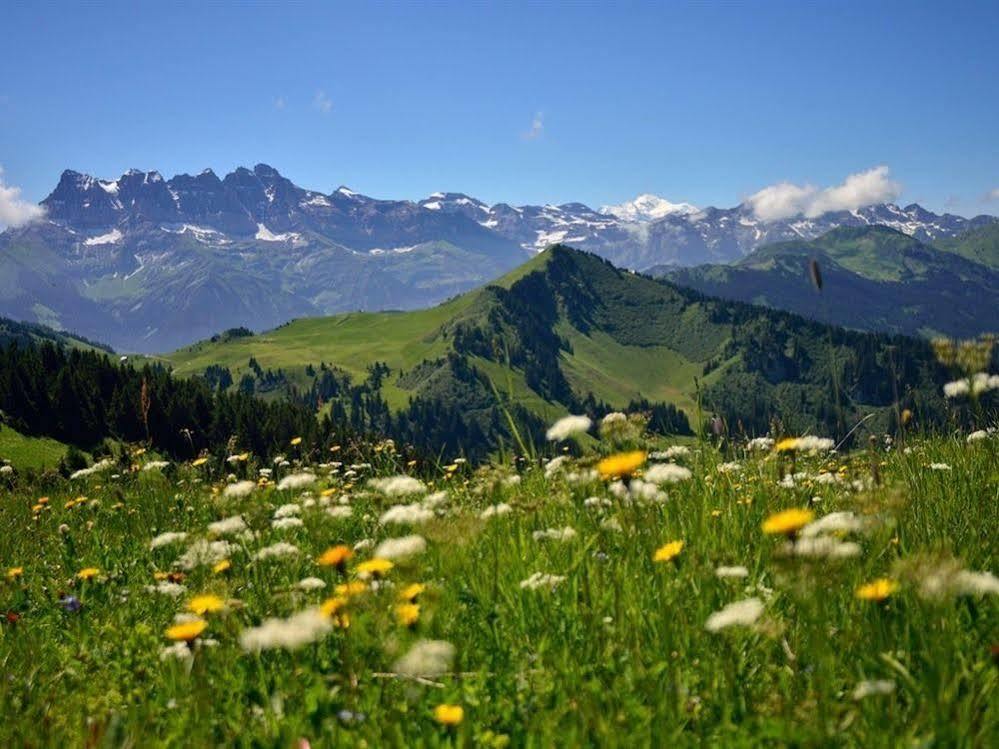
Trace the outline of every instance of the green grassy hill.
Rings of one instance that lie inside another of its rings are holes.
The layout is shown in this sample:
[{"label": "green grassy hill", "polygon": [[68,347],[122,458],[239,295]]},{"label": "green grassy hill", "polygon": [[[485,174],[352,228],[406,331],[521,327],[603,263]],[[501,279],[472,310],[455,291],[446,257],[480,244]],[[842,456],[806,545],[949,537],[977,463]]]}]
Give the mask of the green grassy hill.
[{"label": "green grassy hill", "polygon": [[[762,247],[734,265],[713,265],[661,271],[673,281],[711,295],[788,310],[819,320],[852,328],[932,337],[943,336],[966,338],[996,330],[995,308],[999,302],[999,271],[987,253],[995,251],[995,226],[969,232],[944,251],[884,226],[859,228],[838,228],[815,240],[779,243]],[[818,262],[824,282],[821,293],[814,287],[809,270],[811,260]]]},{"label": "green grassy hill", "polygon": [[[185,348],[164,357],[178,375],[215,377],[225,369],[224,385],[254,389],[259,394],[292,393],[326,409],[365,409],[370,427],[425,433],[427,413],[435,408],[454,409],[441,423],[459,421],[480,437],[502,428],[504,407],[518,407],[538,425],[566,412],[622,408],[639,399],[678,405],[694,422],[698,406],[726,417],[733,428],[765,433],[774,414],[796,431],[843,426],[862,411],[886,410],[893,401],[893,376],[908,383],[907,398],[928,413],[939,407],[938,385],[941,375],[926,344],[914,340],[836,331],[789,314],[708,298],[668,283],[620,270],[594,255],[557,245],[496,282],[425,311],[351,314],[296,320],[265,334],[221,337]],[[885,353],[893,346],[893,363]]]},{"label": "green grassy hill", "polygon": [[56,468],[68,449],[66,444],[44,437],[31,437],[23,435],[10,427],[0,424],[0,462],[7,462],[19,469],[29,469]]},{"label": "green grassy hill", "polygon": [[953,238],[940,239],[934,244],[941,249],[957,254],[975,262],[985,265],[993,269],[999,269],[999,222],[973,229]]}]

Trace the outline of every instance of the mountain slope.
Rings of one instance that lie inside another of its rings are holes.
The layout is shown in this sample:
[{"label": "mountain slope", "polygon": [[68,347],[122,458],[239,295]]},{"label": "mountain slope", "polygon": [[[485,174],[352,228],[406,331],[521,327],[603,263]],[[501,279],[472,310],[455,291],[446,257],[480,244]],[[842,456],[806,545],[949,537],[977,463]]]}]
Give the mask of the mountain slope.
[{"label": "mountain slope", "polygon": [[221,178],[210,170],[165,179],[155,171],[130,170],[115,180],[102,180],[67,169],[43,204],[45,219],[0,234],[0,314],[75,330],[128,351],[153,351],[177,347],[230,327],[270,328],[291,317],[358,310],[411,309],[428,306],[487,282],[550,245],[563,242],[600,255],[620,266],[638,269],[736,260],[766,242],[813,238],[837,226],[887,225],[916,237],[935,240],[989,225],[995,218],[935,215],[913,204],[904,208],[888,204],[803,218],[763,221],[747,206],[702,209],[650,195],[597,211],[581,203],[535,206],[490,205],[462,193],[436,193],[421,201],[373,199],[343,186],[327,194],[299,187],[264,163],[249,169],[241,167]]},{"label": "mountain slope", "polygon": [[[166,357],[178,374],[208,376],[224,367],[229,382],[255,388],[276,381],[298,394],[311,393],[314,403],[335,404],[346,392],[344,382],[367,383],[363,395],[376,395],[399,421],[429,410],[425,404],[439,401],[475,420],[484,434],[498,404],[514,404],[544,421],[570,411],[601,411],[598,401],[619,409],[638,399],[671,402],[694,414],[698,392],[703,407],[752,432],[765,432],[779,416],[792,431],[837,431],[862,411],[881,410],[887,420],[894,385],[905,388],[907,404],[933,417],[941,406],[938,385],[942,376],[925,341],[835,330],[832,355],[829,328],[789,314],[703,297],[696,292],[618,269],[594,255],[557,245],[496,282],[431,309],[412,312],[355,314],[295,321],[264,334],[193,345]],[[326,385],[317,399],[317,386],[334,376],[338,386]],[[829,361],[836,361],[835,386],[829,376]]]},{"label": "mountain slope", "polygon": [[955,253],[975,262],[985,265],[999,271],[999,223],[990,223],[962,233],[954,237],[942,238],[933,244],[937,247],[946,251]]},{"label": "mountain slope", "polygon": [[[931,337],[939,335],[966,338],[996,330],[995,310],[999,304],[999,272],[954,252],[945,252],[885,226],[834,229],[816,240],[765,245],[735,264],[702,266],[685,269],[661,269],[656,273],[706,294],[788,310],[818,320],[853,328]],[[823,281],[821,294],[813,285],[808,267],[813,259],[818,262]]]}]

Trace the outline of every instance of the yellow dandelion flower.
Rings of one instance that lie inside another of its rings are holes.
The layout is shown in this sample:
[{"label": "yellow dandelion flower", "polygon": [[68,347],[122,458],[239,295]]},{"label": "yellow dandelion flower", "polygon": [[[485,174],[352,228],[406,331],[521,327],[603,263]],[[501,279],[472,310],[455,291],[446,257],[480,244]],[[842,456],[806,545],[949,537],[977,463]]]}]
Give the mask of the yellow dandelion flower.
[{"label": "yellow dandelion flower", "polygon": [[338,596],[352,597],[362,594],[368,590],[368,586],[366,582],[356,580],[346,583],[337,585],[335,591]]},{"label": "yellow dandelion flower", "polygon": [[303,438],[299,436],[295,436],[297,437],[292,438],[290,442],[291,447],[292,446],[297,446],[301,444],[303,440]]},{"label": "yellow dandelion flower", "polygon": [[37,504],[41,505],[45,505],[49,504],[50,500],[48,496],[42,496],[44,497],[40,497],[37,501]]},{"label": "yellow dandelion flower", "polygon": [[96,577],[100,574],[100,570],[95,567],[88,567],[80,570],[77,574],[77,578],[85,581],[90,580]]},{"label": "yellow dandelion flower", "polygon": [[662,563],[671,561],[679,555],[685,546],[685,542],[681,540],[675,540],[662,546],[656,550],[653,556],[653,561]]},{"label": "yellow dandelion flower", "polygon": [[225,573],[231,569],[231,562],[228,560],[221,560],[213,565],[213,573],[218,574]]},{"label": "yellow dandelion flower", "polygon": [[774,447],[774,452],[787,452],[796,450],[799,444],[799,438],[785,438],[776,443]]},{"label": "yellow dandelion flower", "polygon": [[349,602],[347,598],[341,596],[337,596],[328,599],[321,604],[320,609],[322,614],[332,619],[335,625],[345,629],[350,626],[350,621],[349,616],[345,609]]},{"label": "yellow dandelion flower", "polygon": [[405,601],[412,602],[425,591],[425,585],[418,583],[412,583],[403,588],[399,593],[399,599]]},{"label": "yellow dandelion flower", "polygon": [[815,514],[811,510],[799,508],[793,508],[770,515],[762,524],[762,529],[765,534],[779,534],[790,535],[794,534],[813,520]]},{"label": "yellow dandelion flower", "polygon": [[603,478],[618,478],[631,475],[645,463],[647,456],[646,451],[632,451],[624,453],[615,454],[601,460],[597,465],[597,470]]},{"label": "yellow dandelion flower", "polygon": [[435,721],[444,726],[455,726],[461,723],[464,717],[464,711],[462,706],[451,704],[440,704],[434,708],[433,715]]},{"label": "yellow dandelion flower", "polygon": [[7,578],[10,580],[14,580],[21,577],[24,572],[24,567],[13,567],[7,570]]},{"label": "yellow dandelion flower", "polygon": [[209,459],[206,457],[200,457],[191,462],[193,467],[199,467],[207,463]]},{"label": "yellow dandelion flower", "polygon": [[320,496],[325,497],[329,497],[336,493],[336,489],[332,487],[325,489],[320,492]]},{"label": "yellow dandelion flower", "polygon": [[420,608],[418,604],[412,603],[403,603],[396,606],[395,611],[397,619],[402,626],[410,627],[415,625],[419,619],[420,613]]},{"label": "yellow dandelion flower", "polygon": [[372,575],[377,576],[382,575],[390,571],[395,565],[389,560],[381,558],[374,558],[361,563],[357,567],[357,573],[364,575]]},{"label": "yellow dandelion flower", "polygon": [[870,601],[880,602],[885,600],[899,589],[899,583],[893,580],[886,578],[880,578],[858,587],[855,594],[858,599]]},{"label": "yellow dandelion flower", "polygon": [[329,548],[318,557],[316,561],[318,565],[322,566],[342,568],[353,555],[353,551],[345,545],[338,545]]},{"label": "yellow dandelion flower", "polygon": [[207,613],[214,613],[225,609],[225,600],[219,597],[211,594],[203,594],[194,597],[187,603],[187,608],[194,613],[200,615]]},{"label": "yellow dandelion flower", "polygon": [[192,619],[192,620],[173,625],[165,630],[165,635],[169,640],[190,642],[194,640],[203,633],[207,626],[207,622],[202,619]]}]

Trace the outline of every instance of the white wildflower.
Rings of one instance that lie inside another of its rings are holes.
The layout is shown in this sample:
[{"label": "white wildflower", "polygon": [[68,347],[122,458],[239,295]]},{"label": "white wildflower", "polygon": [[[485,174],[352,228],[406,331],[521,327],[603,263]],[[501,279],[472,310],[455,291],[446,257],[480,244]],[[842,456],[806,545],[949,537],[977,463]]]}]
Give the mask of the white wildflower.
[{"label": "white wildflower", "polygon": [[113,461],[109,459],[104,459],[97,462],[88,468],[81,469],[74,472],[70,475],[70,479],[84,478],[109,469],[114,465]]},{"label": "white wildflower", "polygon": [[716,632],[732,626],[750,626],[756,622],[764,611],[764,603],[758,598],[753,597],[728,604],[720,610],[711,614],[706,622],[705,627],[709,632]]},{"label": "white wildflower", "polygon": [[277,490],[291,490],[302,489],[312,485],[316,482],[317,478],[314,473],[306,472],[287,475],[279,481],[277,485]]},{"label": "white wildflower", "polygon": [[280,506],[276,509],[273,516],[275,519],[279,519],[299,515],[301,511],[301,507],[297,504],[293,503],[289,503]]},{"label": "white wildflower", "polygon": [[570,415],[561,418],[552,425],[546,432],[546,439],[549,441],[562,441],[574,435],[587,432],[592,427],[592,422],[590,418],[584,415]]},{"label": "white wildflower", "polygon": [[317,608],[311,608],[296,613],[285,619],[279,618],[268,618],[259,626],[245,629],[240,636],[240,643],[244,650],[252,652],[279,648],[289,650],[293,650],[321,639],[333,628],[332,620],[326,616]]},{"label": "white wildflower", "polygon": [[785,544],[784,553],[788,555],[806,558],[827,558],[831,559],[852,558],[860,555],[862,548],[855,542],[843,542],[829,536],[816,536],[814,537],[803,537],[793,541],[789,541]]},{"label": "white wildflower", "polygon": [[409,535],[401,537],[386,539],[377,546],[373,553],[374,557],[393,560],[410,557],[422,553],[426,550],[426,540],[420,535]]},{"label": "white wildflower", "polygon": [[562,528],[552,528],[534,531],[531,535],[535,541],[543,541],[547,540],[562,541],[567,541],[576,537],[577,533],[572,527],[567,526]]},{"label": "white wildflower", "polygon": [[233,535],[247,530],[247,525],[241,515],[236,515],[208,524],[207,529],[210,534],[221,536]]},{"label": "white wildflower", "polygon": [[182,661],[190,661],[193,657],[193,652],[186,642],[178,641],[162,648],[160,652],[160,659],[164,661],[174,659]]},{"label": "white wildflower", "polygon": [[328,515],[336,519],[345,519],[351,517],[353,513],[352,508],[348,505],[337,505],[328,508],[326,511]]},{"label": "white wildflower", "polygon": [[421,524],[434,518],[434,512],[417,502],[409,504],[399,505],[392,506],[381,515],[379,522],[384,525],[389,524],[395,524],[410,525]]},{"label": "white wildflower", "polygon": [[753,450],[768,451],[772,449],[775,443],[774,439],[770,437],[758,437],[750,440],[747,444],[747,449],[753,451]]},{"label": "white wildflower", "polygon": [[421,504],[424,507],[432,510],[441,507],[447,503],[448,499],[447,491],[441,490],[428,495],[424,498]]},{"label": "white wildflower", "polygon": [[893,693],[896,687],[895,682],[888,680],[866,680],[858,683],[852,693],[852,699],[858,701],[871,696],[887,695]]},{"label": "white wildflower", "polygon": [[325,588],[327,584],[322,579],[315,577],[306,577],[298,582],[295,587],[304,591],[312,591]]},{"label": "white wildflower", "polygon": [[423,639],[414,643],[406,653],[394,663],[393,670],[397,673],[413,677],[434,677],[445,673],[451,668],[455,655],[455,647],[447,641]]},{"label": "white wildflower", "polygon": [[600,524],[602,530],[614,532],[622,532],[623,529],[619,520],[615,517],[608,517],[603,519]]},{"label": "white wildflower", "polygon": [[229,498],[239,498],[247,496],[255,489],[257,485],[254,481],[248,480],[244,480],[227,485],[223,492],[223,496]]},{"label": "white wildflower", "polygon": [[947,383],[943,386],[943,391],[946,397],[954,398],[966,395],[979,395],[990,390],[999,389],[999,375],[990,375],[984,372],[979,372],[969,377]]},{"label": "white wildflower", "polygon": [[157,582],[155,585],[148,585],[144,587],[147,592],[161,594],[176,598],[186,594],[187,588],[183,585],[165,580]]},{"label": "white wildflower", "polygon": [[528,578],[520,582],[521,589],[533,590],[546,589],[553,590],[560,584],[566,580],[566,576],[536,572]]},{"label": "white wildflower", "polygon": [[722,474],[737,473],[742,472],[742,465],[736,461],[721,463],[717,467],[717,471]]},{"label": "white wildflower", "polygon": [[203,565],[212,565],[229,557],[235,549],[229,543],[223,540],[215,541],[208,541],[204,539],[199,539],[187,549],[183,555],[176,561],[175,566],[185,570],[190,570]]},{"label": "white wildflower", "polygon": [[947,464],[937,462],[939,463],[932,463],[928,466],[930,470],[937,471],[951,471],[951,466]]},{"label": "white wildflower", "polygon": [[153,538],[150,543],[150,550],[155,550],[185,540],[189,535],[185,532],[164,532]]},{"label": "white wildflower", "polygon": [[300,551],[297,547],[292,544],[285,542],[278,542],[260,549],[255,553],[254,558],[258,560],[266,560],[284,558],[298,555]]},{"label": "white wildflower", "polygon": [[390,476],[392,477],[375,478],[371,479],[367,482],[369,487],[387,496],[392,497],[403,496],[415,494],[424,494],[427,490],[426,486],[420,481],[413,477],[405,475]]},{"label": "white wildflower", "polygon": [[303,527],[304,523],[299,517],[284,517],[282,518],[277,518],[271,522],[271,528],[277,530],[287,530],[287,529]]},{"label": "white wildflower", "polygon": [[500,503],[493,505],[491,505],[483,510],[480,515],[480,519],[486,519],[507,514],[513,510],[512,506],[506,503]]},{"label": "white wildflower", "polygon": [[748,569],[744,566],[720,566],[714,571],[717,578],[744,578],[748,577],[749,573]]},{"label": "white wildflower", "polygon": [[604,508],[613,506],[613,502],[608,498],[596,496],[585,498],[583,505],[588,508]]},{"label": "white wildflower", "polygon": [[692,473],[688,468],[671,463],[660,463],[651,465],[644,473],[644,480],[653,484],[676,483],[688,480],[692,477]]},{"label": "white wildflower", "polygon": [[545,477],[550,479],[568,463],[572,460],[569,455],[561,455],[549,461],[545,466]]},{"label": "white wildflower", "polygon": [[684,458],[689,456],[691,452],[689,446],[679,445],[667,447],[667,450],[654,452],[649,456],[650,460],[660,460],[671,461],[680,458]]},{"label": "white wildflower", "polygon": [[148,471],[159,470],[166,467],[170,465],[170,461],[150,461],[142,466],[142,471]]},{"label": "white wildflower", "polygon": [[870,520],[856,515],[852,512],[845,511],[830,513],[806,525],[801,531],[800,535],[807,538],[826,534],[858,532],[865,530],[870,524]]}]

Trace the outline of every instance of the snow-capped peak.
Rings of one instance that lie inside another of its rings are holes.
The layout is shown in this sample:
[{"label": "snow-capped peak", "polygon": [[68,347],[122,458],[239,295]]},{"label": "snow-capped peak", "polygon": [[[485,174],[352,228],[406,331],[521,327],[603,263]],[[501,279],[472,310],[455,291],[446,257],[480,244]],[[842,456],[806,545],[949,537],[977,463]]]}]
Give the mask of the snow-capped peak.
[{"label": "snow-capped peak", "polygon": [[599,212],[612,215],[624,221],[639,222],[648,222],[660,219],[672,214],[689,215],[699,212],[699,208],[689,203],[673,203],[661,197],[651,194],[641,194],[633,200],[617,205],[602,206]]}]

